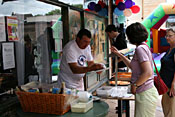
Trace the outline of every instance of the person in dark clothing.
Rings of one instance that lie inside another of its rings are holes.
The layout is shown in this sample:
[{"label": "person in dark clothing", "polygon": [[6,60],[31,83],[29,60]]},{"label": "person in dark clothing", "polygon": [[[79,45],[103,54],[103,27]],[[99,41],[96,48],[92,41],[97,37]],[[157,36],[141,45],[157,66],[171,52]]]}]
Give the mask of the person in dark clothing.
[{"label": "person in dark clothing", "polygon": [[[105,31],[107,34],[110,40],[111,46],[115,46],[118,50],[126,49],[127,47],[127,43],[126,38],[123,27],[123,24],[120,24],[120,28],[115,26],[115,25],[112,24],[107,26]],[[119,62],[118,63],[118,71],[120,72],[124,71],[123,72],[126,70],[122,69],[122,70],[120,69],[126,67],[126,66],[123,61]],[[113,56],[112,61],[112,73],[116,72],[115,71],[115,59]],[[122,103],[123,113],[126,109],[126,101],[122,101]],[[118,109],[118,107],[115,108]]]},{"label": "person in dark clothing", "polygon": [[[123,26],[121,23],[120,28],[119,27],[115,27],[115,25],[108,25],[105,31],[107,34],[110,40],[111,46],[115,46],[118,50],[126,49],[127,48],[127,44],[126,37],[124,31]],[[115,72],[115,58],[113,58],[112,61],[112,72]],[[118,63],[118,68],[122,68],[127,66],[125,65],[122,61]]]},{"label": "person in dark clothing", "polygon": [[163,112],[165,117],[175,117],[175,110],[174,112],[175,104],[175,28],[173,27],[172,27],[166,30],[166,37],[165,35],[167,42],[168,44],[169,42],[170,47],[167,51],[165,55],[161,58],[161,64],[160,75],[163,80],[169,89],[167,93],[163,94],[162,99],[162,106]]},{"label": "person in dark clothing", "polygon": [[37,70],[34,65],[34,56],[33,52],[34,46],[32,43],[32,40],[28,34],[27,33],[24,37],[25,47],[25,70],[24,83],[28,83],[29,81],[29,76],[32,75],[37,74]]},{"label": "person in dark clothing", "polygon": [[42,34],[38,36],[37,41],[37,54],[38,52],[37,59],[40,61],[37,64],[38,71],[39,73],[39,77],[40,75],[39,79],[41,82],[42,83],[51,83],[52,81],[52,67],[51,69],[52,61],[52,52],[54,49],[54,41],[51,27],[46,27],[43,33]]}]

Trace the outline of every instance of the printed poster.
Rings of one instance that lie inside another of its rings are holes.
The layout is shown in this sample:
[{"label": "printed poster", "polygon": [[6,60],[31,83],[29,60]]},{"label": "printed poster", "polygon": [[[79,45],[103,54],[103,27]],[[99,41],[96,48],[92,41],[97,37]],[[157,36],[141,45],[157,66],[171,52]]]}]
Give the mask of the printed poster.
[{"label": "printed poster", "polygon": [[17,17],[7,17],[7,24],[8,38],[9,41],[18,41],[19,40],[18,31],[18,22]]},{"label": "printed poster", "polygon": [[8,43],[2,43],[2,50],[3,64],[3,68],[4,70],[12,68],[15,68],[15,64],[14,49],[14,43],[12,42]]},{"label": "printed poster", "polygon": [[4,17],[0,17],[0,42],[6,41],[6,37],[5,28],[5,18]]}]

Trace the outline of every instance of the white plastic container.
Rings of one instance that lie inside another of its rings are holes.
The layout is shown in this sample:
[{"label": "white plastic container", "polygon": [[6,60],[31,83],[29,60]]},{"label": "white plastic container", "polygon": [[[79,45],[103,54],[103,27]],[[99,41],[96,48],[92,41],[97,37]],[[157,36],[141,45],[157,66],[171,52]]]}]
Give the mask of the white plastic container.
[{"label": "white plastic container", "polygon": [[92,97],[90,93],[86,91],[79,91],[77,95],[79,97],[79,101],[84,102],[88,102],[91,97]]},{"label": "white plastic container", "polygon": [[128,94],[127,93],[128,87],[126,86],[118,86],[113,88],[112,87],[111,96],[113,97],[117,97],[121,98],[122,97],[126,97],[124,96]]},{"label": "white plastic container", "polygon": [[80,113],[85,113],[92,108],[93,108],[93,100],[92,99],[87,102],[82,102],[78,100],[80,99],[78,99],[74,100],[71,104],[71,112]]},{"label": "white plastic container", "polygon": [[113,87],[111,86],[103,86],[99,88],[96,90],[97,95],[99,96],[106,97],[111,95],[111,92]]}]

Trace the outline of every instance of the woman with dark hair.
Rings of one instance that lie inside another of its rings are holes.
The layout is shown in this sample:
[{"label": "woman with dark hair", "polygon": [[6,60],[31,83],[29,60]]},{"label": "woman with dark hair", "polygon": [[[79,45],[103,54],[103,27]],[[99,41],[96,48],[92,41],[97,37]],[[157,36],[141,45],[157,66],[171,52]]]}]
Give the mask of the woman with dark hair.
[{"label": "woman with dark hair", "polygon": [[152,54],[145,42],[147,40],[148,34],[148,33],[145,27],[140,23],[136,22],[127,27],[126,32],[126,34],[130,43],[134,45],[136,45],[136,47],[134,55],[131,61],[117,50],[115,47],[111,47],[111,51],[114,53],[123,60],[124,63],[132,70],[131,85],[131,91],[134,95],[135,93],[135,117],[155,117],[156,108],[158,96],[158,94],[157,90],[154,85],[154,76],[152,60]]}]

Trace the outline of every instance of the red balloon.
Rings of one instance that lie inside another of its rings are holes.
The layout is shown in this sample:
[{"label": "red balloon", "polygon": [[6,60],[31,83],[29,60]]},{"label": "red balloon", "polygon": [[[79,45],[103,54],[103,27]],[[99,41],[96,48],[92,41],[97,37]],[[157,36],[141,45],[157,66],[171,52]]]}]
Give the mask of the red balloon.
[{"label": "red balloon", "polygon": [[107,5],[103,2],[101,1],[98,1],[98,4],[102,6],[100,7],[103,8]]},{"label": "red balloon", "polygon": [[130,8],[133,14],[134,12],[135,14],[139,12],[140,11],[140,7],[138,5],[134,5]]},{"label": "red balloon", "polygon": [[115,2],[116,5],[119,5],[117,4],[121,1],[117,0]]},{"label": "red balloon", "polygon": [[124,2],[124,0],[116,0],[115,3],[117,6],[119,2]]},{"label": "red balloon", "polygon": [[86,11],[92,11],[89,9],[83,9]]}]

